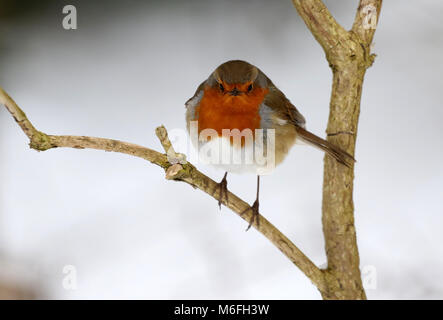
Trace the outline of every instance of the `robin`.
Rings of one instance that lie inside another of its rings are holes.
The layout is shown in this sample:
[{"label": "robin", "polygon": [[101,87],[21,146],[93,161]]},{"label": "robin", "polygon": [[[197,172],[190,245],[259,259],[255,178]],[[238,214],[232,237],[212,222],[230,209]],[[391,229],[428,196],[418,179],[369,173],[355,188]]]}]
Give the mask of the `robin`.
[{"label": "robin", "polygon": [[[212,146],[211,152],[219,154],[220,146],[229,146],[221,149],[221,153],[240,154],[240,163],[232,163],[233,156],[223,154],[228,161],[213,161],[211,164],[224,168],[226,172],[219,184],[220,194],[219,207],[223,198],[227,200],[227,172],[257,172],[257,190],[256,199],[251,208],[253,213],[248,230],[256,219],[258,224],[260,169],[269,164],[271,157],[273,166],[279,165],[284,159],[295,142],[299,140],[319,148],[335,159],[341,164],[350,167],[355,160],[352,156],[338,147],[306,130],[304,117],[297,109],[261,70],[247,62],[239,60],[230,60],[217,67],[206,80],[199,85],[193,97],[186,102],[186,118],[188,131],[192,131],[192,126],[197,126],[195,131],[199,134],[198,141],[192,139],[194,146],[198,148]],[[258,145],[265,145],[264,153],[267,157],[267,163],[258,163],[259,160],[245,161],[246,154],[257,148]],[[224,133],[235,132],[241,134],[241,140],[235,139],[235,134],[228,135]],[[249,138],[245,133],[250,132]],[[274,138],[269,140],[270,135]]]}]

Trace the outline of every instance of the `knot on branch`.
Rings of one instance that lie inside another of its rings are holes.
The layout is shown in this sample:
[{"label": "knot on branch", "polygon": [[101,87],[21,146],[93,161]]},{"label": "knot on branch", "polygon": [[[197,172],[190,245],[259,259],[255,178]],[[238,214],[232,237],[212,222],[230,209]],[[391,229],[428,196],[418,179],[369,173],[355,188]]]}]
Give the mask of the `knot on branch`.
[{"label": "knot on branch", "polygon": [[192,176],[192,171],[196,168],[189,163],[183,165],[178,163],[170,166],[166,169],[165,170],[166,174],[165,178],[168,180],[184,180]]},{"label": "knot on branch", "polygon": [[375,54],[370,54],[368,58],[366,67],[368,68],[372,66],[375,60],[375,58],[378,56]]},{"label": "knot on branch", "polygon": [[175,179],[175,178],[177,175],[183,168],[181,164],[173,164],[173,165],[166,169],[166,179],[169,180]]},{"label": "knot on branch", "polygon": [[35,131],[30,139],[30,143],[29,144],[30,148],[34,149],[38,151],[45,151],[47,150],[56,147],[52,144],[50,136],[44,133],[39,131]]},{"label": "knot on branch", "polygon": [[156,128],[156,134],[166,153],[168,161],[171,165],[165,168],[166,174],[166,179],[171,180],[182,180],[185,178],[190,176],[192,171],[194,167],[186,161],[186,156],[180,153],[176,153],[168,136],[168,133],[165,127],[163,125]]}]

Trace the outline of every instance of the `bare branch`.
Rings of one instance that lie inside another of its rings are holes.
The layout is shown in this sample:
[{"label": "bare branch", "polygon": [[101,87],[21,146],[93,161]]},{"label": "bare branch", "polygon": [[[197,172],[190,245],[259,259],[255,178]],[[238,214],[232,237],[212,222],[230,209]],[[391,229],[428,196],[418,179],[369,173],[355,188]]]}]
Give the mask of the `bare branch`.
[{"label": "bare branch", "polygon": [[[165,169],[166,173],[166,178],[185,182],[190,185],[201,190],[217,200],[220,199],[220,190],[217,183],[199,171],[190,163],[179,163],[171,164],[166,155],[142,146],[116,140],[82,136],[70,136],[48,135],[37,130],[28,119],[25,114],[11,98],[0,87],[0,100],[18,123],[30,140],[30,147],[39,151],[43,151],[58,147],[67,147],[81,149],[87,148],[122,153],[145,159]],[[298,248],[270,222],[260,215],[260,225],[254,222],[254,227],[267,238],[304,273],[322,293],[325,289],[325,280],[323,272]],[[252,218],[252,210],[246,210],[251,206],[234,194],[228,191],[228,202],[223,196],[221,202],[247,222]],[[156,129],[156,133],[165,151],[174,158],[180,158],[180,154],[176,154],[168,137],[166,129],[162,126]]]},{"label": "bare branch", "polygon": [[321,0],[292,0],[294,6],[315,38],[327,53],[328,53],[342,41],[346,41],[349,37],[348,32],[337,22],[328,9]]}]

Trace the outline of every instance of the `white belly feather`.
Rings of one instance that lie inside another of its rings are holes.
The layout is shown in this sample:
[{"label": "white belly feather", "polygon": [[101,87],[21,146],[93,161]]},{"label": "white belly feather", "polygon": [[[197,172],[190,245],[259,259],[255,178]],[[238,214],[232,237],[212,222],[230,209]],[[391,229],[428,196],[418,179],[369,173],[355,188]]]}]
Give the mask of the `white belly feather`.
[{"label": "white belly feather", "polygon": [[225,137],[214,137],[206,142],[200,142],[198,146],[198,160],[200,163],[207,164],[231,173],[252,173],[261,175],[270,174],[275,167],[275,159],[273,147],[273,142],[268,139],[266,145],[262,143],[255,144],[255,141],[245,141],[244,145],[236,144],[231,144],[231,140]]}]

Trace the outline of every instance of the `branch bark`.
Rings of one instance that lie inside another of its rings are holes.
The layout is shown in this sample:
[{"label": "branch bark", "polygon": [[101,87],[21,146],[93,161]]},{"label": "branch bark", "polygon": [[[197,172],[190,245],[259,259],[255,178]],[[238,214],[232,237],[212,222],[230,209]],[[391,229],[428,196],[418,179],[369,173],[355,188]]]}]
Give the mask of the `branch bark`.
[{"label": "branch bark", "polygon": [[[208,194],[216,200],[221,200],[223,204],[249,223],[252,216],[252,210],[245,210],[251,206],[234,194],[228,191],[228,203],[224,197],[220,199],[219,184],[196,169],[191,163],[183,161],[183,156],[175,152],[169,139],[166,129],[162,126],[156,128],[156,133],[167,155],[151,149],[130,143],[116,140],[93,137],[62,135],[49,135],[36,129],[25,114],[8,94],[0,87],[0,103],[4,105],[29,139],[31,148],[42,152],[53,148],[64,147],[80,149],[87,148],[122,153],[141,158],[159,166],[165,170],[167,179],[184,182]],[[316,287],[322,292],[326,290],[324,274],[307,256],[273,225],[266,219],[259,215],[260,224],[254,223],[253,227],[268,239],[274,245],[309,278]],[[171,158],[178,161],[170,162]]]},{"label": "branch bark", "polygon": [[[383,0],[360,0],[352,30],[347,31],[338,24],[321,0],[293,0],[293,4],[305,23],[324,50],[328,61],[333,73],[333,81],[330,105],[330,112],[327,129],[328,140],[354,155],[360,109],[360,105],[363,81],[366,69],[372,65],[375,55],[371,54],[370,49],[381,7]],[[354,221],[353,187],[354,167],[348,168],[337,164],[333,159],[326,155],[324,161],[324,170],[322,216],[323,229],[328,266],[324,271],[327,289],[321,293],[324,299],[367,299],[362,283],[359,265],[359,258]]]}]

